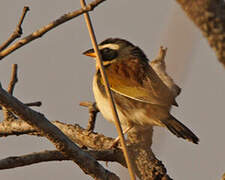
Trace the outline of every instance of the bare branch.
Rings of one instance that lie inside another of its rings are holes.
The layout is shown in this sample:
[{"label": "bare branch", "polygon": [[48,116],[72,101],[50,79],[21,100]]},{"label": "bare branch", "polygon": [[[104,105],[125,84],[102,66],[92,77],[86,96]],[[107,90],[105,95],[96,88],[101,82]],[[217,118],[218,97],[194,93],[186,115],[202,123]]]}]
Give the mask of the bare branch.
[{"label": "bare branch", "polygon": [[56,160],[60,161],[65,160],[69,160],[68,156],[67,159],[63,154],[58,151],[43,151],[45,152],[41,152],[29,154],[21,156],[14,156],[5,158],[0,160],[0,168],[1,170],[5,169],[9,169],[19,167],[26,166],[37,163],[49,161],[56,161]]},{"label": "bare branch", "polygon": [[[101,134],[90,132],[84,129],[77,124],[74,125],[68,124],[63,123],[58,121],[54,121],[53,124],[57,127],[73,141],[80,145],[81,146],[86,146],[93,149],[98,150],[108,150],[112,145],[115,139],[107,137],[102,134]],[[0,137],[4,137],[12,135],[22,135],[27,134],[39,136],[44,136],[43,133],[39,132],[31,126],[26,122],[21,119],[17,119],[16,121],[8,122],[1,122],[0,125]]]},{"label": "bare branch", "polygon": [[11,35],[8,40],[3,43],[0,47],[0,52],[6,48],[15,40],[20,37],[21,37],[22,33],[23,33],[22,28],[22,24],[26,15],[29,10],[29,7],[24,7],[23,10],[22,15],[16,28],[16,29]]},{"label": "bare branch", "polygon": [[45,26],[41,28],[29,35],[18,41],[7,48],[0,52],[0,60],[1,60],[5,57],[13,52],[17,49],[22,47],[32,41],[43,36],[44,34],[62,24],[76,17],[81,15],[86,12],[91,11],[97,6],[101,3],[105,1],[106,0],[95,0],[83,8],[80,9],[70,13],[68,13],[64,15],[52,22]]},{"label": "bare branch", "polygon": [[95,102],[94,103],[88,102],[82,102],[81,101],[80,106],[88,107],[89,113],[89,117],[87,129],[88,131],[93,132],[93,131],[95,127],[95,123],[97,114],[99,111],[97,106]]},{"label": "bare branch", "polygon": [[218,59],[224,66],[225,68],[225,52],[224,54],[225,48],[225,15],[224,17],[225,11],[225,2],[222,0],[177,0],[177,1],[181,6],[186,13],[202,32],[202,33],[207,39],[209,44],[216,53]]},{"label": "bare branch", "polygon": [[[129,151],[132,155],[135,166],[137,168],[135,172],[136,172],[139,177],[147,177],[151,176],[158,177],[162,177],[166,176],[166,170],[161,161],[157,160],[150,148],[152,140],[151,141],[151,136],[152,130],[143,130],[139,133],[135,132],[136,133],[130,132],[128,137],[130,141],[128,148],[129,148]],[[52,123],[59,128],[72,140],[77,143],[97,150],[106,151],[113,145],[114,139],[105,136],[100,134],[95,133],[91,133],[77,125],[71,125],[56,121]],[[10,123],[4,122],[0,123],[0,136],[9,135],[16,135],[34,133],[31,135],[38,135],[42,136],[42,133],[37,133],[37,131],[25,122],[19,119]],[[123,156],[119,155],[116,161],[122,165],[126,166]],[[105,157],[103,160],[108,161]]]},{"label": "bare branch", "polygon": [[42,105],[41,101],[35,101],[37,102],[25,103],[26,106],[30,107],[34,106],[39,107]]},{"label": "bare branch", "polygon": [[157,74],[164,83],[172,92],[175,98],[176,97],[181,93],[181,88],[177,85],[175,84],[173,80],[166,71],[166,67],[165,58],[167,50],[167,48],[163,48],[163,46],[161,46],[158,54],[156,58],[149,62],[151,66]]},{"label": "bare branch", "polygon": [[[26,106],[30,107],[34,106],[39,107],[42,105],[41,101],[35,101],[37,102],[25,103]],[[0,106],[0,111],[2,109]]]},{"label": "bare branch", "polygon": [[[13,64],[12,67],[11,79],[8,86],[8,90],[9,94],[11,94],[12,96],[15,86],[15,85],[18,81],[17,74],[17,64]],[[3,110],[4,120],[10,120],[14,118],[16,117],[12,114],[14,113],[12,113],[5,108],[3,106]]]},{"label": "bare branch", "polygon": [[12,96],[15,86],[15,85],[18,81],[17,72],[18,67],[17,64],[13,64],[12,67],[12,71],[11,78],[8,88],[9,95],[10,93]]},{"label": "bare branch", "polygon": [[0,86],[0,104],[21,118],[33,127],[44,134],[46,138],[47,138],[54,144],[56,148],[66,156],[71,158],[75,163],[79,165],[82,170],[87,174],[88,174],[94,178],[99,179],[120,179],[116,175],[112,173],[107,170],[102,166],[92,157],[86,153],[75,144],[64,134],[55,126],[48,121],[43,114],[41,114],[31,109],[26,106],[21,102],[14,97],[9,94],[4,90]]},{"label": "bare branch", "polygon": [[129,148],[130,153],[135,166],[135,171],[137,176],[142,180],[150,180],[148,179],[155,180],[173,180],[166,174],[166,169],[162,163],[162,162],[157,159],[153,153],[151,149],[153,130],[152,128],[142,128],[138,129],[140,128],[133,127],[128,133],[128,140],[129,140],[131,144]]},{"label": "bare branch", "polygon": [[[9,94],[13,94],[14,89],[17,82],[18,82],[18,78],[17,73],[18,68],[17,64],[13,64],[12,67],[11,79],[8,86],[8,90]],[[14,113],[12,113],[5,108],[0,107],[0,110],[3,109],[4,120],[10,120],[10,121],[14,119],[18,119],[12,114]],[[41,102],[39,101],[35,102],[33,102],[25,104],[27,106],[39,106],[37,107],[41,106]]]},{"label": "bare branch", "polygon": [[[44,162],[55,161],[57,161],[72,160],[68,157],[64,156],[61,152],[54,150],[52,151],[46,151],[29,154],[24,155],[20,156],[14,156],[5,158],[1,160],[0,161],[0,170],[26,166],[33,164]],[[96,160],[105,161],[117,162],[119,159],[120,161],[123,159],[123,155],[121,150],[108,150],[102,151],[88,150],[84,152],[86,152],[96,159]]]}]

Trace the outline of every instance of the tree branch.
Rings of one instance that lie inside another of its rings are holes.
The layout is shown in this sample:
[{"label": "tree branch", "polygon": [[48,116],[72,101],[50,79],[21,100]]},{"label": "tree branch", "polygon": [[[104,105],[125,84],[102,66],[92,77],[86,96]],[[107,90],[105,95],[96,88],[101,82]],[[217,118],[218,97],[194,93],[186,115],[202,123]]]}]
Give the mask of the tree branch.
[{"label": "tree branch", "polygon": [[0,86],[0,104],[15,114],[37,130],[44,134],[44,136],[50,140],[54,144],[56,148],[66,156],[72,159],[75,163],[79,165],[82,170],[87,174],[88,174],[94,178],[99,179],[120,179],[116,175],[110,172],[103,167],[92,157],[86,153],[75,144],[64,134],[55,126],[48,121],[44,116],[44,115],[37,112],[29,108],[22,103],[14,97],[9,94],[4,90]]},{"label": "tree branch", "polygon": [[[166,170],[161,161],[157,160],[150,148],[152,140],[151,141],[152,133],[152,129],[147,130],[139,132],[129,132],[128,138],[130,142],[129,143],[128,148],[133,158],[134,163],[136,168],[136,174],[142,179],[147,179],[151,176],[154,180],[160,177],[162,179],[167,177]],[[114,138],[105,137],[104,135],[90,132],[82,128],[77,124],[73,125],[67,124],[60,122],[56,121],[52,123],[63,131],[70,139],[78,144],[100,151],[113,151],[112,149],[110,150],[111,147],[114,142]],[[18,121],[8,122],[4,122],[0,123],[0,136],[16,135],[25,134],[29,134],[43,136],[43,134],[38,132],[32,127],[21,119],[16,120]],[[120,152],[116,155],[116,160],[115,161],[126,167],[126,164],[124,158],[120,149],[115,150]],[[112,161],[105,158],[100,160],[108,161]]]},{"label": "tree branch", "polygon": [[105,1],[106,0],[95,0],[83,8],[80,9],[70,13],[68,13],[64,15],[52,22],[45,26],[41,28],[29,35],[18,41],[10,46],[6,49],[2,50],[0,53],[0,60],[1,60],[5,57],[13,52],[17,49],[22,47],[32,41],[43,36],[44,34],[62,24],[76,17],[81,15],[86,12],[94,10],[94,8],[100,4],[101,3]]},{"label": "tree branch", "polygon": [[150,61],[150,63],[149,63],[154,70],[167,87],[171,90],[175,98],[176,97],[181,93],[181,88],[177,85],[175,84],[173,80],[166,71],[166,65],[165,58],[167,50],[167,48],[165,48],[162,46],[161,46],[158,53],[157,57]]},{"label": "tree branch", "polygon": [[[42,105],[41,101],[35,101],[37,102],[25,103],[26,106],[30,107],[34,106],[39,107]],[[1,106],[0,109],[1,110],[2,110]]]},{"label": "tree branch", "polygon": [[87,107],[89,111],[89,117],[87,129],[88,131],[93,132],[95,127],[96,118],[97,114],[99,111],[99,110],[95,102],[94,103],[88,102],[82,102],[81,101],[80,106]]},{"label": "tree branch", "polygon": [[186,13],[197,26],[201,31],[203,35],[207,38],[208,42],[211,47],[216,53],[218,59],[224,66],[225,68],[225,52],[224,54],[225,48],[225,2],[222,0],[177,0],[177,1],[181,6]]},{"label": "tree branch", "polygon": [[20,37],[21,37],[22,33],[23,33],[22,28],[22,24],[26,15],[29,10],[29,7],[24,7],[23,10],[22,15],[16,28],[16,29],[11,35],[8,40],[3,43],[0,47],[0,52],[6,48],[15,40]]},{"label": "tree branch", "polygon": [[142,180],[172,180],[167,174],[166,168],[164,166],[161,161],[158,160],[155,156],[151,149],[152,141],[153,129],[151,128],[139,128],[133,127],[128,133],[128,140],[130,141],[131,145],[129,149],[135,168],[136,175]]},{"label": "tree branch", "polygon": [[[86,146],[92,149],[99,150],[108,150],[112,146],[114,139],[109,137],[107,137],[102,134],[101,134],[90,132],[85,129],[84,129],[77,124],[73,125],[64,123],[57,121],[55,121],[51,123],[53,124],[57,127],[73,141],[80,145],[81,146]],[[38,136],[44,136],[44,134],[38,131],[26,122],[21,119],[17,119],[16,121],[9,122],[5,121],[0,123],[0,137],[4,137],[12,135],[21,135],[28,134]]]},{"label": "tree branch", "polygon": [[17,72],[18,67],[17,64],[13,64],[12,67],[11,79],[9,84],[8,89],[9,94],[11,94],[12,96],[15,86],[15,85],[18,81]]},{"label": "tree branch", "polygon": [[[18,81],[17,74],[17,64],[13,64],[12,67],[11,79],[8,86],[8,93],[12,95],[15,87],[15,85]],[[3,112],[4,120],[7,121],[8,121],[15,118],[16,117],[12,114],[14,113],[12,113],[5,108],[4,107],[2,108]],[[19,24],[22,23],[22,19],[21,21]]]},{"label": "tree branch", "polygon": [[[24,155],[20,156],[14,156],[5,158],[1,160],[0,161],[0,170],[26,166],[33,164],[44,162],[55,161],[57,161],[72,160],[68,157],[64,156],[61,152],[54,150],[52,151],[46,151],[29,154]],[[89,150],[84,151],[86,152],[96,159],[96,160],[105,161],[117,162],[122,159],[123,159],[123,155],[121,150],[109,150],[101,151]]]}]

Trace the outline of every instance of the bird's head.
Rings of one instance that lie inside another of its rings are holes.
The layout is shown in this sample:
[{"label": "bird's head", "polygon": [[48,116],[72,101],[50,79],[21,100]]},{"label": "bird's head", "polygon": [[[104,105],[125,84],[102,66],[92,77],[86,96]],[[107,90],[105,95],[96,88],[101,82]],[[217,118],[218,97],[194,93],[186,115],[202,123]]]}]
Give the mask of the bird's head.
[{"label": "bird's head", "polygon": [[[132,58],[137,58],[141,60],[148,61],[148,60],[143,52],[139,47],[135,46],[131,43],[126,40],[117,38],[109,38],[105,40],[98,45],[99,49],[100,52],[102,57],[104,67],[105,66],[114,63],[120,60],[128,60]],[[89,49],[83,53],[84,55],[92,57],[96,57],[96,55],[94,51],[94,49]]]}]

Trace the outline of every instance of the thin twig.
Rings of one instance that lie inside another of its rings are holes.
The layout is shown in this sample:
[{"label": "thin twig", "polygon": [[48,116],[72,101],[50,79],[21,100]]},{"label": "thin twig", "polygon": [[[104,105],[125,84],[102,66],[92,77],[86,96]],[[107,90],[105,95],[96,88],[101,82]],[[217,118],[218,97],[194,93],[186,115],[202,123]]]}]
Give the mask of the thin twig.
[{"label": "thin twig", "polygon": [[[30,107],[34,106],[39,107],[42,105],[41,101],[35,101],[37,102],[25,103],[25,105]],[[2,110],[1,106],[0,109],[1,110]]]},{"label": "thin twig", "polygon": [[95,127],[96,118],[97,114],[99,111],[95,102],[94,103],[88,102],[82,102],[81,101],[80,106],[88,107],[89,113],[89,118],[87,127],[87,131],[93,132]]},{"label": "thin twig", "polygon": [[[42,152],[37,152],[20,156],[13,156],[5,158],[0,160],[0,170],[7,169],[15,168],[20,167],[26,166],[43,162],[56,161],[60,161],[71,160],[70,158],[65,156],[60,152],[56,150],[48,151],[47,150]],[[92,150],[88,150],[84,152],[86,152],[96,159],[97,160],[103,161],[118,162],[118,160],[123,159],[123,155],[121,150],[108,150],[100,151]]]},{"label": "thin twig", "polygon": [[25,103],[25,105],[29,107],[33,106],[40,107],[42,105],[41,101],[35,101],[37,102]]},{"label": "thin twig", "polygon": [[[11,77],[8,87],[8,91],[10,95],[11,94],[12,96],[15,86],[15,85],[18,81],[17,72],[18,67],[17,69],[17,64],[13,64],[12,66],[12,70]],[[14,118],[15,118],[15,117],[12,112],[8,111],[6,108],[2,107],[4,119],[6,121],[8,121]]]},{"label": "thin twig", "polygon": [[0,53],[0,60],[1,60],[5,57],[13,52],[17,49],[22,47],[32,41],[43,36],[44,34],[62,24],[76,17],[81,15],[86,12],[94,10],[94,8],[106,0],[95,0],[83,8],[80,9],[70,13],[68,13],[62,16],[54,21],[43,27],[34,32],[27,36],[22,39],[21,39],[2,51]]},{"label": "thin twig", "polygon": [[[104,68],[101,55],[100,54],[97,43],[96,38],[94,31],[89,14],[88,12],[85,12],[84,15],[87,26],[92,43],[96,56],[97,62],[100,68],[101,75],[103,79],[104,85],[110,106],[112,111],[113,117],[118,134],[120,138],[120,140],[122,147],[124,155],[128,168],[129,173],[132,180],[136,180],[135,175],[131,159],[129,156],[128,150],[126,146],[125,139],[123,134],[121,125],[119,119],[115,104],[113,99],[111,91],[109,87],[109,83]],[[80,1],[82,8],[85,8],[86,5],[85,0],[80,0]]]},{"label": "thin twig", "polygon": [[21,16],[18,24],[15,30],[11,35],[8,40],[3,43],[0,47],[0,51],[4,50],[6,48],[15,40],[20,37],[21,37],[22,33],[23,33],[22,28],[22,24],[26,15],[29,10],[29,7],[24,7],[23,9],[22,16]]},{"label": "thin twig", "polygon": [[87,174],[99,180],[105,180],[108,178],[119,179],[115,174],[107,170],[101,165],[92,157],[81,149],[60,130],[46,119],[44,115],[33,110],[26,106],[16,98],[12,96],[8,93],[0,86],[0,104],[12,112],[25,121],[34,128],[39,131],[43,133],[45,137],[49,139],[53,143],[57,149],[65,155],[71,158],[75,163],[79,165],[82,170]]},{"label": "thin twig", "polygon": [[17,64],[13,64],[12,66],[12,70],[11,79],[8,86],[8,90],[9,94],[11,94],[12,96],[15,86],[15,85],[18,81],[17,72],[18,67]]}]

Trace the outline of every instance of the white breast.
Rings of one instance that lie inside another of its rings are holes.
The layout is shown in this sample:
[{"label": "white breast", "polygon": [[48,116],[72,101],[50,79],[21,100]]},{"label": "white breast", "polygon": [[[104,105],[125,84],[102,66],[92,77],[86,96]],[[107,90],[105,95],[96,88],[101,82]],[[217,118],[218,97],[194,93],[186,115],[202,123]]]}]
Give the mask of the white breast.
[{"label": "white breast", "polygon": [[[102,95],[98,87],[97,82],[97,76],[95,76],[93,80],[93,89],[94,95],[96,102],[97,105],[100,111],[105,119],[111,122],[114,122],[111,108],[110,107],[108,99]],[[126,119],[119,109],[118,107],[117,110],[118,114],[121,124],[123,127],[127,125]]]}]

